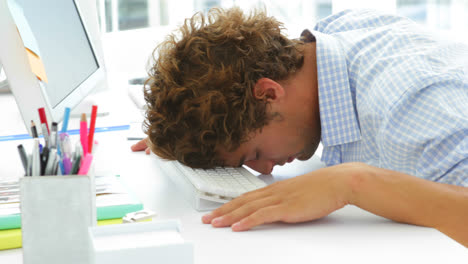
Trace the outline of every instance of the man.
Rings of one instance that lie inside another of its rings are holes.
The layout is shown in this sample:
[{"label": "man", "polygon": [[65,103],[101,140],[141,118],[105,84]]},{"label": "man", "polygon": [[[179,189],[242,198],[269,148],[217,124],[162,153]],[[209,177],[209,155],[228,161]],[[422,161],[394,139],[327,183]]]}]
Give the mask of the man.
[{"label": "man", "polygon": [[378,215],[397,221],[436,228],[468,247],[468,125],[468,47],[435,38],[408,19],[366,11],[345,11],[328,17],[318,23],[312,31],[305,30],[301,40],[290,40],[281,34],[282,24],[260,11],[246,16],[237,8],[226,10],[211,10],[206,19],[202,14],[195,15],[181,27],[178,39],[174,34],[159,47],[159,55],[150,75],[150,89],[144,92],[148,107],[146,123],[148,138],[131,147],[135,151],[145,149],[147,145],[156,154],[166,159],[177,160],[191,167],[238,166],[244,164],[262,173],[270,173],[274,165],[282,165],[295,159],[306,160],[313,155],[320,141],[324,147],[321,159],[329,166],[246,194],[204,216],[202,221],[217,227],[231,226],[234,231],[247,230],[260,224],[278,221],[289,222],[303,222],[323,217],[350,203]]}]

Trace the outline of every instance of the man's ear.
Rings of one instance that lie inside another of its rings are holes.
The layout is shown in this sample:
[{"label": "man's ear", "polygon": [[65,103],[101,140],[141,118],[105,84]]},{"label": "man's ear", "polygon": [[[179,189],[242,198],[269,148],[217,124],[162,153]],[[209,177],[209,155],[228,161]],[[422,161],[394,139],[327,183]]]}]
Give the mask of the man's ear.
[{"label": "man's ear", "polygon": [[282,85],[268,78],[262,78],[257,81],[257,82],[253,89],[254,95],[256,99],[265,99],[268,101],[274,101],[280,99],[284,96],[285,92],[285,91]]}]

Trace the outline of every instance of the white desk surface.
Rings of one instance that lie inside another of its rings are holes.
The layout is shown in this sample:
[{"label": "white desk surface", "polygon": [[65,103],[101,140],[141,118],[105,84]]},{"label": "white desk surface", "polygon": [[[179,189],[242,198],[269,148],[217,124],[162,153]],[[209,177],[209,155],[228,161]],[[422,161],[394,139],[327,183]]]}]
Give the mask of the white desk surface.
[{"label": "white desk surface", "polygon": [[[154,210],[158,215],[156,219],[170,219],[177,218],[181,220],[183,230],[182,235],[185,239],[194,242],[195,257],[194,264],[219,263],[387,263],[468,263],[468,250],[448,237],[434,229],[397,223],[374,215],[353,206],[348,206],[320,220],[298,224],[277,223],[260,226],[250,231],[237,233],[228,228],[215,228],[201,223],[201,217],[204,213],[197,212],[185,201],[174,184],[160,170],[158,165],[159,159],[155,156],[142,153],[132,153],[129,146],[136,141],[126,141],[127,131],[96,133],[94,138],[99,141],[95,162],[96,172],[118,173],[137,195],[148,209]],[[0,141],[0,178],[21,176],[22,167],[16,149],[19,141]],[[317,166],[317,160],[313,159],[307,162],[293,162],[274,171],[274,176],[263,176],[267,181],[280,180]],[[0,251],[0,263],[22,263],[22,249]],[[7,100],[5,95],[0,95],[1,107]],[[124,103],[118,108],[132,107],[131,103]],[[131,119],[124,119],[118,122],[131,122]],[[0,121],[3,125],[6,117],[2,116]],[[14,114],[16,110],[8,109]],[[139,111],[130,110],[134,113]]]}]

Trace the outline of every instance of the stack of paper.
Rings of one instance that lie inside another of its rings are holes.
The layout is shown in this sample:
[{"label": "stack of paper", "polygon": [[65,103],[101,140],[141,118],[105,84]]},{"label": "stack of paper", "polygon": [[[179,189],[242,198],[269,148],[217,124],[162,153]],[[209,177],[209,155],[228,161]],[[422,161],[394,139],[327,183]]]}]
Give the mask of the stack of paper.
[{"label": "stack of paper", "polygon": [[[138,211],[143,209],[143,205],[130,190],[126,189],[120,178],[115,176],[95,176],[96,194],[96,201],[98,225],[115,224],[122,223],[122,217],[128,213]],[[19,181],[6,181],[0,183],[0,250],[5,249],[17,248],[21,247],[21,222],[19,192]]]}]

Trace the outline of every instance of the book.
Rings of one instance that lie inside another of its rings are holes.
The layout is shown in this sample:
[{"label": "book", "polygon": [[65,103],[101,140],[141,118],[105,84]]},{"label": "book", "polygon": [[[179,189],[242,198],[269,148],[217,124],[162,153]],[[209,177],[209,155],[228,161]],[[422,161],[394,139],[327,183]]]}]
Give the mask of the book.
[{"label": "book", "polygon": [[[0,230],[0,250],[12,249],[17,248],[21,248],[22,246],[22,236],[21,229],[17,228],[15,229]],[[98,226],[102,225],[121,224],[122,222],[122,218],[119,218],[115,219],[100,220],[97,223]]]},{"label": "book", "polygon": [[[135,194],[124,185],[121,178],[118,176],[95,176],[96,191],[97,220],[103,220],[121,218],[128,213],[138,211],[143,209],[143,205],[138,199]],[[21,218],[19,202],[19,181],[14,182],[8,181],[10,182],[0,182],[0,230],[17,229],[21,228]]]}]

